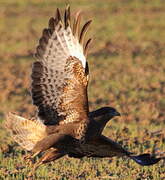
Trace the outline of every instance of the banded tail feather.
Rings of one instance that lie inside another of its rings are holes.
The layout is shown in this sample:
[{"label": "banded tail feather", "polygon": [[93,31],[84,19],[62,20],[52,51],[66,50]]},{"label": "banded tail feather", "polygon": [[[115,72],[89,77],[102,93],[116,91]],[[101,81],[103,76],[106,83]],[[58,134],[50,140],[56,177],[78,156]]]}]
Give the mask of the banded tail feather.
[{"label": "banded tail feather", "polygon": [[6,117],[6,122],[5,120],[4,125],[8,131],[12,134],[13,139],[21,146],[25,149],[29,151],[31,151],[36,144],[36,143],[42,139],[46,136],[46,132],[45,130],[46,126],[41,122],[38,120],[32,120],[26,119],[22,117],[10,112],[11,113],[8,113]]}]

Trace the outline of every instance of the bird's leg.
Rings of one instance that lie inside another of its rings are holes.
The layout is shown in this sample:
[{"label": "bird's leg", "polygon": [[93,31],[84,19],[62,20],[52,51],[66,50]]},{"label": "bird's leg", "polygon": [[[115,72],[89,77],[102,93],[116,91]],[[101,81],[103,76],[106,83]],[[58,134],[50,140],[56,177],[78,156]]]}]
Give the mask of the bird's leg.
[{"label": "bird's leg", "polygon": [[35,162],[35,158],[34,160],[35,156],[36,156],[41,152],[39,151],[37,152],[32,155],[32,153],[29,154],[24,157],[24,161],[25,159],[28,165],[29,166],[30,166]]},{"label": "bird's leg", "polygon": [[52,148],[53,149],[48,150],[36,163],[32,165],[32,170],[29,174],[30,177],[33,177],[34,176],[37,169],[40,165],[47,163],[54,160],[58,159],[66,154],[60,152],[56,149]]},{"label": "bird's leg", "polygon": [[31,158],[32,158],[32,159],[40,153],[40,151],[38,151],[34,153]]},{"label": "bird's leg", "polygon": [[34,164],[34,157],[41,153],[42,152],[43,152],[50,149],[53,145],[57,145],[64,140],[66,136],[65,135],[57,134],[53,134],[51,135],[46,137],[40,141],[36,143],[36,144],[32,150],[32,152],[35,154],[31,155],[31,154],[26,156],[25,159],[26,159],[28,164]]}]

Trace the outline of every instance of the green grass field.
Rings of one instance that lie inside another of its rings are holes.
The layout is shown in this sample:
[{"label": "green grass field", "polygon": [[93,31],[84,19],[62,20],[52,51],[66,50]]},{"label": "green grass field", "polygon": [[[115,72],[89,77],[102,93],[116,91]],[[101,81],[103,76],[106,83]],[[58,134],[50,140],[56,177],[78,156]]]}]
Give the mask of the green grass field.
[{"label": "green grass field", "polygon": [[[74,0],[51,0],[47,1],[41,0],[1,0],[0,3],[0,113],[0,122],[5,119],[5,113],[9,111],[15,111],[26,117],[30,117],[35,114],[35,107],[32,106],[29,90],[30,84],[31,65],[34,60],[33,55],[43,28],[47,27],[49,17],[53,16],[57,7],[64,9],[69,2],[73,14],[80,10],[83,12],[82,22],[91,18],[93,21],[87,37],[93,37],[93,41],[88,59],[90,70],[89,99],[90,111],[103,106],[114,106],[122,115],[122,117],[111,120],[104,131],[104,134],[123,145],[127,149],[133,152],[139,153],[146,152],[154,153],[160,156],[165,156],[165,120],[164,116],[165,108],[165,99],[163,96],[165,92],[165,9],[164,0],[117,0]],[[161,180],[165,179],[165,161],[161,161],[156,165],[148,167],[142,167],[125,158],[100,159],[92,158],[74,159],[66,156],[55,162],[42,166],[38,169],[36,179],[64,180],[73,179],[87,179],[91,180],[96,179],[137,179],[135,180],[148,179]],[[13,141],[1,124],[0,125],[0,179],[11,180],[21,180],[26,179],[29,170],[23,157],[27,153]]]}]

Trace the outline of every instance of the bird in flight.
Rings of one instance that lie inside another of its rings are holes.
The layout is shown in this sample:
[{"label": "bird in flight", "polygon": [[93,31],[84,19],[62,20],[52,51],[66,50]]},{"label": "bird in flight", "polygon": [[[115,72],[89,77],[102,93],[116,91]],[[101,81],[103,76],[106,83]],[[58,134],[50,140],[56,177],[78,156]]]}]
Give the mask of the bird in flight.
[{"label": "bird in flight", "polygon": [[85,36],[91,21],[87,21],[80,29],[80,14],[76,15],[71,23],[70,7],[66,6],[63,19],[58,8],[57,9],[55,17],[50,18],[48,28],[43,30],[42,36],[37,47],[35,56],[37,60],[33,64],[31,77],[32,81],[31,86],[31,92],[33,104],[38,107],[38,114],[37,118],[30,119],[26,119],[13,113],[8,113],[5,123],[5,127],[10,131],[15,141],[27,150],[32,152],[34,157],[42,152],[44,152],[43,156],[33,165],[33,173],[42,164],[52,161],[67,155],[70,157],[79,158],[86,157],[101,157],[99,158],[117,156],[119,157],[126,156],[141,165],[151,165],[157,163],[161,158],[156,158],[149,154],[134,155],[125,149],[120,145],[102,134],[103,129],[108,121],[115,116],[120,116],[120,113],[115,109],[111,107],[104,107],[92,112],[89,112],[87,89],[89,78],[89,72],[87,60],[86,60],[91,39],[85,40]]}]

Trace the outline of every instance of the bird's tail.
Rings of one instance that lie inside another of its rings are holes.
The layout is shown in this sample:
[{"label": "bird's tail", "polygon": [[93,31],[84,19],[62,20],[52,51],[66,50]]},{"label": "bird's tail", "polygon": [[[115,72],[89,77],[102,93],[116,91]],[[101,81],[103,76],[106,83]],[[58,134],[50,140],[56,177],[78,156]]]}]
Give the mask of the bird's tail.
[{"label": "bird's tail", "polygon": [[26,119],[10,112],[11,113],[8,113],[6,117],[6,121],[4,123],[5,128],[9,131],[11,132],[12,136],[17,143],[25,149],[31,151],[37,142],[44,138],[46,135],[45,127],[46,129],[46,127],[41,121],[37,120],[32,120]]}]

